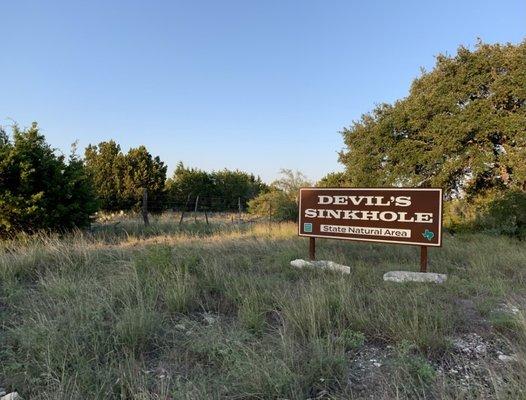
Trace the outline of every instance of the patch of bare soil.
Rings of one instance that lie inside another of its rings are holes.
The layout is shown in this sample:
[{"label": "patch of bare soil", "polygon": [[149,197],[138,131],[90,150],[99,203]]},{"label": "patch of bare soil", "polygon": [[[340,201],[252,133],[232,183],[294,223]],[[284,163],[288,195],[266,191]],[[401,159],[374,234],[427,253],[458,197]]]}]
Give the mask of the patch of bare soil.
[{"label": "patch of bare soil", "polygon": [[[447,355],[437,360],[427,360],[427,366],[434,371],[434,380],[425,392],[425,398],[441,398],[443,394],[448,393],[454,398],[462,393],[468,396],[476,392],[478,398],[490,399],[495,398],[495,388],[505,384],[503,377],[507,366],[516,361],[504,342],[495,338],[485,338],[476,333],[467,333],[450,339],[452,347]],[[357,352],[350,355],[348,381],[348,389],[356,399],[389,399],[395,392],[397,368],[406,368],[393,347],[366,344]],[[418,376],[415,376],[415,382],[418,382]]]},{"label": "patch of bare soil", "polygon": [[437,384],[446,387],[455,387],[457,393],[477,393],[478,397],[492,399],[495,395],[495,388],[500,386],[504,383],[505,363],[514,362],[514,358],[505,342],[495,337],[483,337],[476,333],[467,333],[452,339],[452,352],[434,366],[437,373]]},{"label": "patch of bare soil", "polygon": [[[440,359],[428,359],[424,361],[434,376],[433,381],[421,396],[432,399],[446,396],[450,398],[477,398],[492,399],[496,398],[496,388],[505,386],[506,372],[517,360],[505,340],[496,334],[489,321],[482,317],[471,300],[459,299],[455,301],[465,323],[466,330],[450,338],[450,349]],[[397,369],[405,367],[404,361],[400,359],[400,353],[390,346],[366,343],[360,350],[349,355],[348,388],[355,399],[390,399],[395,390]],[[495,311],[517,314],[516,307],[505,304]]]},{"label": "patch of bare soil", "polygon": [[479,312],[476,308],[475,304],[471,299],[454,299],[454,303],[461,315],[464,322],[464,326],[470,331],[468,332],[473,332],[483,336],[486,336],[492,334],[492,328],[490,322],[481,316]]},{"label": "patch of bare soil", "polygon": [[354,398],[373,399],[380,399],[385,398],[385,387],[388,379],[387,364],[393,358],[393,350],[392,346],[380,346],[372,344],[366,344],[357,352],[353,352],[350,356],[350,365],[348,379],[348,389],[352,393]]}]

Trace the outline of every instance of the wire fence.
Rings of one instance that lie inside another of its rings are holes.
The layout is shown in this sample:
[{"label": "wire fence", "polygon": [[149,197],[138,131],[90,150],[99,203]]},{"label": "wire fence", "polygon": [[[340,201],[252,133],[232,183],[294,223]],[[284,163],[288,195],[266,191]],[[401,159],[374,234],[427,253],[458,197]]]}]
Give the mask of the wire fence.
[{"label": "wire fence", "polygon": [[[270,203],[261,209],[266,210],[268,207],[268,212],[258,215],[249,214],[247,204],[250,199],[241,197],[233,198],[216,197],[195,195],[190,195],[185,199],[181,200],[153,199],[148,199],[148,192],[144,189],[139,212],[130,214],[143,220],[145,226],[149,226],[151,220],[158,221],[161,216],[168,217],[172,222],[175,221],[180,225],[190,222],[203,222],[208,225],[213,220],[235,224],[240,224],[260,222],[265,221],[272,222],[272,207]],[[122,212],[106,215],[102,214],[100,219],[110,221],[119,216],[125,215],[129,217],[130,213],[125,214]]]}]

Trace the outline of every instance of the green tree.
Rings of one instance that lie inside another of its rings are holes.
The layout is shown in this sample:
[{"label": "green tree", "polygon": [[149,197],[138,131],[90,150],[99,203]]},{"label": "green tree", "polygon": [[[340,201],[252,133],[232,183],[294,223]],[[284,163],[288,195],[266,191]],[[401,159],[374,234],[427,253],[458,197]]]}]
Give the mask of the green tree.
[{"label": "green tree", "polygon": [[225,169],[224,170],[212,172],[211,176],[215,187],[215,194],[221,201],[221,207],[226,210],[233,210],[238,208],[238,202],[241,201],[241,206],[244,210],[247,205],[247,201],[257,196],[266,186],[259,177],[256,178],[253,174],[249,174],[238,170],[233,171]]},{"label": "green tree", "polygon": [[271,217],[273,221],[284,221],[297,219],[298,215],[298,206],[297,202],[283,191],[272,187],[268,192],[261,193],[261,194],[248,202],[248,207],[249,213],[262,217]]},{"label": "green tree", "polygon": [[181,161],[174,172],[173,177],[167,180],[166,186],[167,194],[171,203],[181,206],[186,204],[188,197],[193,203],[198,195],[200,198],[199,203],[202,207],[206,207],[210,210],[220,211],[237,210],[239,200],[241,200],[241,206],[245,209],[248,200],[254,197],[267,187],[260,178],[248,173],[237,170],[232,171],[226,169],[218,171],[214,171],[210,173],[196,168],[187,168]]},{"label": "green tree", "polygon": [[57,156],[54,150],[45,142],[45,138],[39,131],[37,124],[33,123],[31,127],[24,130],[15,125],[12,131],[12,141],[4,130],[0,128],[0,235],[5,236],[21,231],[34,232],[43,229],[62,230],[89,225],[89,216],[96,211],[97,206],[91,180],[81,160],[73,152],[67,164],[62,156]]},{"label": "green tree", "polygon": [[93,181],[96,192],[100,202],[101,209],[111,211],[121,210],[125,208],[124,193],[124,183],[125,159],[120,147],[115,141],[111,140],[106,142],[102,142],[97,145],[89,145],[85,151],[85,160],[86,166]]},{"label": "green tree", "polygon": [[172,177],[166,181],[166,188],[168,197],[171,203],[179,205],[186,204],[187,200],[190,196],[193,202],[198,195],[203,201],[200,203],[209,207],[210,207],[210,198],[214,197],[216,193],[214,182],[210,174],[205,171],[195,168],[186,168],[183,163],[179,162]]},{"label": "green tree", "polygon": [[288,195],[292,198],[296,198],[299,194],[299,189],[303,187],[307,187],[312,186],[312,182],[310,182],[304,174],[299,171],[294,171],[290,169],[280,169],[280,177],[271,184],[271,186],[277,189],[282,191]]},{"label": "green tree", "polygon": [[130,149],[128,153],[124,156],[123,188],[122,196],[124,200],[124,208],[138,208],[142,203],[143,190],[146,189],[148,194],[148,210],[158,211],[162,209],[164,197],[164,189],[165,185],[167,168],[158,156],[153,158],[144,145],[139,147]]},{"label": "green tree", "polygon": [[346,148],[340,155],[340,160],[346,167],[346,173],[352,186],[392,186],[443,187],[447,198],[478,196],[492,190],[526,190],[526,41],[518,45],[492,45],[479,43],[473,52],[461,46],[454,57],[438,56],[435,68],[430,72],[425,72],[413,82],[408,97],[391,104],[382,104],[342,131]]},{"label": "green tree", "polygon": [[344,187],[349,185],[348,182],[349,180],[344,172],[334,172],[326,175],[317,182],[316,187]]},{"label": "green tree", "polygon": [[249,213],[263,217],[270,215],[272,219],[277,221],[292,220],[297,219],[298,215],[298,205],[299,189],[302,187],[310,187],[312,184],[305,175],[298,171],[293,171],[289,169],[280,170],[281,176],[271,184],[269,189],[261,193],[256,197],[248,202]]},{"label": "green tree", "polygon": [[85,161],[94,183],[97,195],[100,200],[102,209],[110,211],[127,210],[140,207],[142,200],[142,193],[145,188],[148,193],[148,209],[153,210],[159,210],[162,206],[166,176],[166,167],[159,157],[153,157],[144,146],[130,149],[127,154],[123,154],[120,147],[114,140],[102,142],[97,145],[89,145],[85,151]]}]

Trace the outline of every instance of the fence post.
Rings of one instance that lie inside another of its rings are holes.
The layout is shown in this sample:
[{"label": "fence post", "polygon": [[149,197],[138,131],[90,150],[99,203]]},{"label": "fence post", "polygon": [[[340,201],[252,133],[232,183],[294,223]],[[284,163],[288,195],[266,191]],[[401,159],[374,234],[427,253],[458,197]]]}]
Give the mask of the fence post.
[{"label": "fence post", "polygon": [[207,214],[207,210],[205,206],[204,213],[207,226],[208,225],[209,225],[208,215]]},{"label": "fence post", "polygon": [[184,215],[188,207],[190,200],[190,195],[191,197],[190,193],[187,197],[187,200],[185,206],[182,211],[179,223],[179,225],[181,225],[183,221]]},{"label": "fence post", "polygon": [[148,200],[147,189],[145,188],[143,188],[142,203],[142,214],[145,226],[149,226],[148,212],[148,208],[147,204]]},{"label": "fence post", "polygon": [[199,194],[196,198],[194,210],[194,223],[198,222],[197,221],[197,214],[199,199]]},{"label": "fence post", "polygon": [[269,202],[269,209],[268,222],[269,232],[270,234],[271,230],[272,226],[271,227],[272,219],[272,205],[270,201]]},{"label": "fence post", "polygon": [[242,210],[241,205],[241,200],[239,196],[238,198],[238,224],[241,224],[241,214]]}]

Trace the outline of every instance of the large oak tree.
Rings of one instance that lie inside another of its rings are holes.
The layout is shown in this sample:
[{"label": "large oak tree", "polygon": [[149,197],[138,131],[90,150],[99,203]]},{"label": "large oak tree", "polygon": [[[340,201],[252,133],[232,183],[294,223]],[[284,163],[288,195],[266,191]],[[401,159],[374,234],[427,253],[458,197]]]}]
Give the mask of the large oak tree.
[{"label": "large oak tree", "polygon": [[422,187],[437,186],[445,189],[446,198],[479,196],[489,191],[526,190],[526,41],[518,45],[492,45],[479,43],[473,51],[461,46],[455,56],[438,55],[436,65],[431,72],[425,72],[412,83],[408,97],[391,104],[382,104],[342,131],[347,148],[340,153],[340,160],[346,167],[346,178],[351,186],[417,186]]}]

